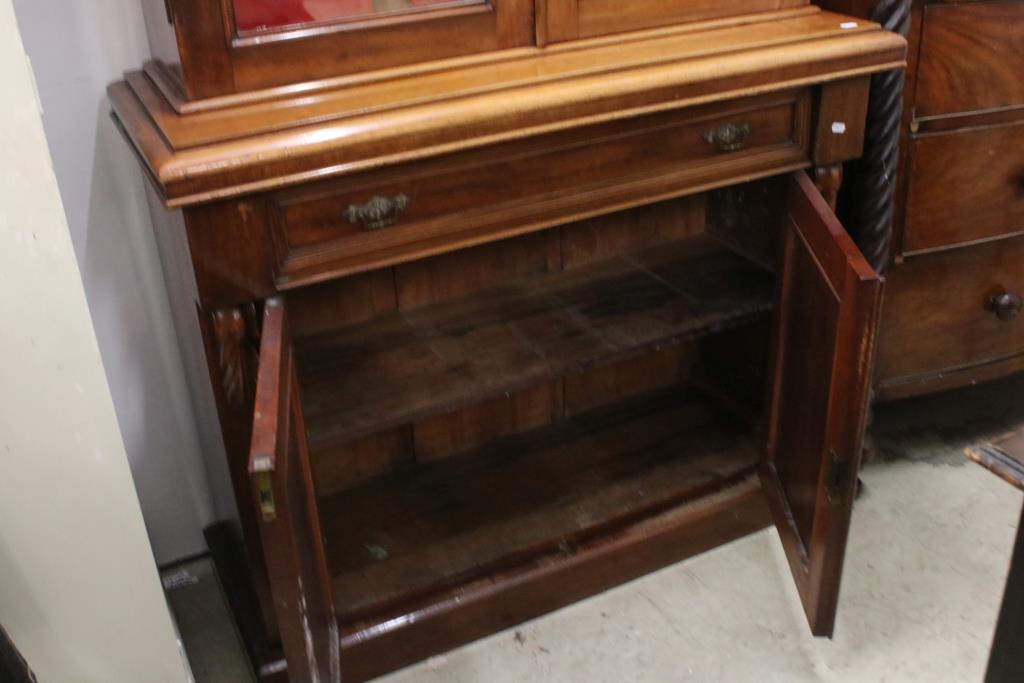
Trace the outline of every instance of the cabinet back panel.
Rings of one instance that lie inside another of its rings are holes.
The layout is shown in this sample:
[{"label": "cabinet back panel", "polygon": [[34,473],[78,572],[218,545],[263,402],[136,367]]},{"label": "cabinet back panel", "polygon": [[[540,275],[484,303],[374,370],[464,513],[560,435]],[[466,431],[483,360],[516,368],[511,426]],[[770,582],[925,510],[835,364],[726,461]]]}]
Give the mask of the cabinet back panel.
[{"label": "cabinet back panel", "polygon": [[[700,194],[562,226],[557,229],[527,235],[297,290],[288,295],[292,321],[299,337],[367,321],[376,316],[457,299],[522,276],[579,267],[619,255],[669,243],[704,231],[705,195]],[[317,452],[317,476],[320,495],[327,495],[416,462],[429,462],[466,452],[493,439],[544,425],[568,415],[658,388],[682,379],[694,353],[690,347],[654,352],[513,393]]]}]

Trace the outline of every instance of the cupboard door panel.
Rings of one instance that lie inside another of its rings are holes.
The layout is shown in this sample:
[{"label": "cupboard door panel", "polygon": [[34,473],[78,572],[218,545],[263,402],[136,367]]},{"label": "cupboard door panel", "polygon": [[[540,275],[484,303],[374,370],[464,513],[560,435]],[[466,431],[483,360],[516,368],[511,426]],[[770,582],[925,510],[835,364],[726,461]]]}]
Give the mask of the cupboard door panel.
[{"label": "cupboard door panel", "polygon": [[334,682],[340,680],[339,640],[307,440],[297,382],[293,349],[283,300],[271,299],[265,306],[249,468],[272,594],[290,679],[295,681]]},{"label": "cupboard door panel", "polygon": [[774,369],[766,446],[761,465],[762,480],[813,634],[832,636],[843,560],[861,452],[882,283],[853,243],[809,178],[802,172],[794,176],[789,189],[774,348]]}]

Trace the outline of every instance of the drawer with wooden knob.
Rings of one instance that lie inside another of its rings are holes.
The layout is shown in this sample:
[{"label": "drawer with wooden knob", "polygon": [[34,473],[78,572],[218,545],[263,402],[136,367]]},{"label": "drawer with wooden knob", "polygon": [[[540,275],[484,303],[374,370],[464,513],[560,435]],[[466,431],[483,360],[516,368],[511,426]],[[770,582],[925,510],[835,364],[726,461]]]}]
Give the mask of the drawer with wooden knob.
[{"label": "drawer with wooden knob", "polygon": [[901,392],[898,386],[923,382],[984,365],[1004,362],[1024,354],[1024,236],[912,258],[890,272],[879,345],[878,366],[880,392],[893,397]]},{"label": "drawer with wooden knob", "polygon": [[614,210],[810,165],[810,91],[800,90],[677,111],[659,112],[637,118],[549,133],[526,141],[508,143],[281,192],[273,196],[278,264],[277,285],[286,289],[514,235]]}]

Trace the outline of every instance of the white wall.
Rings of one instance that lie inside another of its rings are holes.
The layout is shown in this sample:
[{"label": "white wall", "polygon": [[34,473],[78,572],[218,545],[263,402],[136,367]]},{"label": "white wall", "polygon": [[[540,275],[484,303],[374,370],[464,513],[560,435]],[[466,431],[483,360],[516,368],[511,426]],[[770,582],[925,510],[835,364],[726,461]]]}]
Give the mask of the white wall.
[{"label": "white wall", "polygon": [[42,683],[179,683],[189,680],[157,574],[103,368],[42,127],[28,63],[17,30],[11,0],[0,0],[0,83],[5,96],[0,112],[0,330],[0,521],[0,620]]},{"label": "white wall", "polygon": [[162,563],[204,551],[202,529],[216,518],[192,406],[176,339],[138,165],[109,118],[105,87],[127,70],[139,68],[150,54],[140,0],[13,0],[18,22],[37,82],[46,133],[96,333],[147,526],[158,560]]}]

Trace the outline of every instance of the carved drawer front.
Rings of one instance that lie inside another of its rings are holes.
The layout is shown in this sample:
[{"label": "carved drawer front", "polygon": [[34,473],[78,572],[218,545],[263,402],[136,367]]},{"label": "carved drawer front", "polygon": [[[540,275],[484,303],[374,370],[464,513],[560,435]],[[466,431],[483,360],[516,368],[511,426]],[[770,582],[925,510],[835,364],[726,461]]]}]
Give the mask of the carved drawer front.
[{"label": "carved drawer front", "polygon": [[921,251],[1024,232],[1024,118],[1017,124],[924,135],[912,142],[910,183],[907,207],[907,222],[903,247],[905,252]]},{"label": "carved drawer front", "polygon": [[456,155],[402,165],[384,170],[279,193],[272,198],[276,213],[279,286],[285,289],[518,234],[589,216],[809,165],[809,96],[805,90],[654,114],[529,138]]},{"label": "carved drawer front", "polygon": [[933,4],[926,8],[921,48],[916,100],[916,116],[923,117],[995,109],[1024,104],[1024,3],[1019,0],[1005,0],[998,2],[979,2],[968,4]]},{"label": "carved drawer front", "polygon": [[1024,353],[1024,317],[1021,312],[1024,289],[1024,238],[1019,237],[913,258],[891,272],[881,331],[878,370],[881,387],[901,383],[925,375],[932,375],[1009,358]]}]

